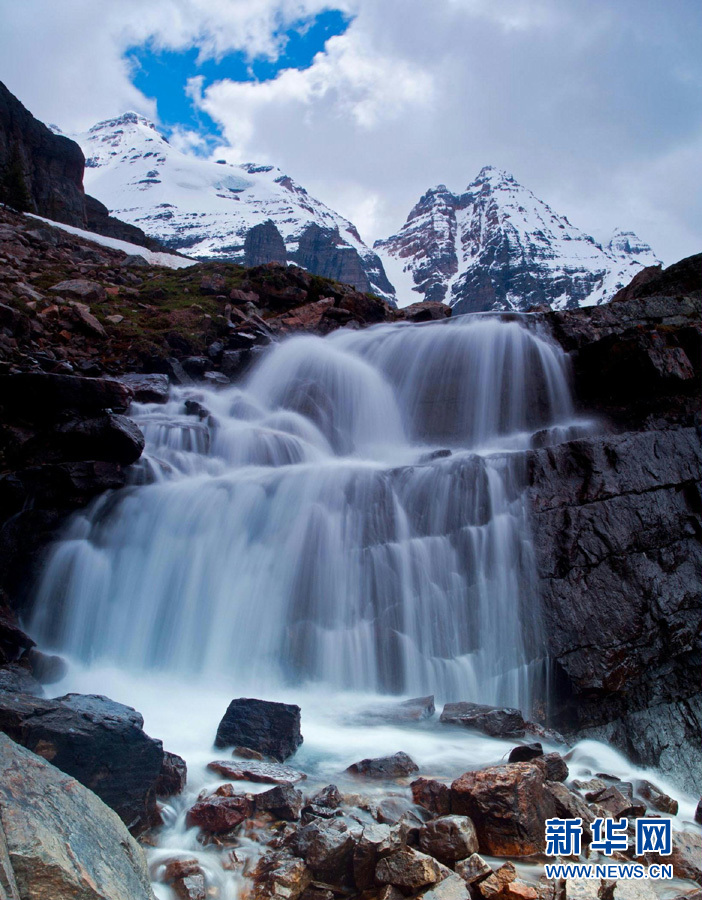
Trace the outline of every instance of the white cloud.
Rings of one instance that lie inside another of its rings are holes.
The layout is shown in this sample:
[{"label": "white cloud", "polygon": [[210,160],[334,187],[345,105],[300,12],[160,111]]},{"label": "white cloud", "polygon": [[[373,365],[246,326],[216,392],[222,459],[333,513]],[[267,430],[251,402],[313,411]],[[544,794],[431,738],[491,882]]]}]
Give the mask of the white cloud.
[{"label": "white cloud", "polygon": [[[529,0],[341,0],[107,0],[29,0],[5,5],[0,50],[6,82],[39,117],[73,130],[131,107],[153,116],[153,104],[131,85],[124,49],[147,41],[168,48],[200,47],[203,54],[216,57],[235,48],[274,58],[280,47],[280,27],[332,7],[356,14],[346,33],[331,40],[306,71],[286,70],[267,83],[190,83],[190,96],[221,125],[229,147],[215,150],[218,157],[276,163],[322,200],[356,222],[367,240],[396,230],[423,190],[440,181],[459,191],[488,162],[505,168],[576,224],[600,235],[619,225],[637,230],[668,263],[702,245],[702,204],[695,195],[701,176],[702,68],[699,57],[700,26],[698,0],[661,4],[655,0]],[[175,139],[193,147],[194,136],[182,133]]]}]

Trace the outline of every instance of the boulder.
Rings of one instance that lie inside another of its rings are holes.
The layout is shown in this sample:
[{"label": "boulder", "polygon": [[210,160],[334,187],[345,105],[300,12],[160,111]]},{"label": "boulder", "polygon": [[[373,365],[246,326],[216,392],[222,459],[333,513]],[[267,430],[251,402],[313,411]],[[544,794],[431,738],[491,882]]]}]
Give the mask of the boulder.
[{"label": "boulder", "polygon": [[182,793],[187,783],[187,766],[185,760],[176,754],[164,750],[162,769],[155,783],[155,790],[157,797],[166,798]]},{"label": "boulder", "polygon": [[457,874],[451,873],[446,877],[428,890],[422,892],[417,896],[423,900],[470,900],[471,895],[465,881]]},{"label": "boulder", "polygon": [[516,870],[514,866],[510,861],[501,866],[486,878],[481,880],[476,884],[478,896],[485,898],[485,900],[493,900],[493,898],[502,897],[503,893],[509,885],[516,881]]},{"label": "boulder", "polygon": [[494,872],[486,861],[477,853],[473,853],[471,856],[456,863],[455,868],[455,872],[462,877],[467,884],[476,884],[488,877]]},{"label": "boulder", "polygon": [[145,437],[134,421],[123,415],[109,414],[94,418],[73,420],[58,426],[55,431],[54,445],[61,455],[62,459],[73,460],[92,459],[113,462],[123,465],[130,465],[138,460],[145,446]]},{"label": "boulder", "polygon": [[303,773],[285,765],[251,760],[241,762],[235,761],[216,761],[209,763],[207,768],[227,778],[235,780],[244,780],[258,783],[281,784],[294,784],[308,777]]},{"label": "boulder", "polygon": [[268,811],[279,819],[292,822],[299,820],[303,800],[301,792],[295,789],[290,784],[278,785],[271,789],[255,795],[254,802],[257,811]]},{"label": "boulder", "polygon": [[198,827],[211,834],[219,834],[231,831],[254,814],[254,804],[252,799],[243,795],[223,796],[212,795],[196,802],[188,811],[186,817],[186,827]]},{"label": "boulder", "polygon": [[464,774],[451,784],[451,807],[453,813],[468,816],[474,824],[481,850],[492,856],[523,856],[543,851],[545,847],[545,820],[556,816],[556,803],[544,785],[544,770],[538,761],[508,764]]},{"label": "boulder", "polygon": [[405,823],[411,827],[419,827],[431,817],[431,813],[413,803],[405,796],[386,796],[378,802],[375,811],[375,816],[378,821],[385,824],[394,825],[398,823]]},{"label": "boulder", "polygon": [[541,760],[545,768],[545,776],[546,780],[551,781],[563,782],[567,780],[569,773],[568,767],[562,756],[558,752],[552,752],[543,756]]},{"label": "boulder", "polygon": [[346,823],[340,819],[316,819],[300,828],[292,836],[289,842],[291,850],[304,860],[316,879],[332,884],[340,884],[349,880],[352,874],[354,849],[361,832],[360,825],[353,833]]},{"label": "boulder", "polygon": [[0,668],[0,692],[14,692],[25,693],[34,696],[40,697],[44,695],[44,690],[40,682],[33,676],[29,670],[22,665],[18,664],[10,664]]},{"label": "boulder", "polygon": [[411,699],[398,703],[377,705],[366,710],[360,715],[361,720],[366,720],[372,723],[377,722],[402,723],[419,721],[431,718],[435,713],[434,695]]},{"label": "boulder", "polygon": [[134,399],[139,402],[150,403],[167,403],[170,387],[168,376],[164,374],[142,374],[134,373],[121,376],[119,380],[123,382],[133,393]]},{"label": "boulder", "polygon": [[101,284],[83,279],[70,279],[58,283],[49,288],[51,292],[87,303],[103,300],[105,297],[105,290]]},{"label": "boulder", "polygon": [[671,815],[677,815],[679,806],[678,801],[673,799],[650,781],[644,780],[639,780],[636,784],[636,790],[639,796],[644,799],[649,807],[661,812],[667,813]]},{"label": "boulder", "polygon": [[190,859],[184,860],[176,859],[166,862],[163,877],[163,881],[170,885],[178,900],[207,900],[207,887],[204,873],[196,859]]},{"label": "boulder", "polygon": [[445,815],[451,812],[451,793],[449,787],[441,782],[421,777],[410,784],[414,803],[438,815]]},{"label": "boulder", "polygon": [[459,725],[477,730],[494,737],[523,737],[525,733],[525,722],[520,710],[509,708],[498,708],[469,702],[447,703],[440,717],[442,723]]},{"label": "boulder", "polygon": [[702,824],[702,799],[700,799],[695,810],[694,819],[697,823]]},{"label": "boulder", "polygon": [[162,769],[164,756],[161,742],[148,737],[143,730],[143,717],[133,709],[100,696],[72,694],[51,700],[20,694],[0,694],[0,730],[25,747],[53,764],[91,790],[116,812],[132,832],[138,834],[157,820],[156,785]]},{"label": "boulder", "polygon": [[215,743],[216,748],[242,745],[257,751],[280,762],[293,755],[304,740],[300,730],[300,706],[248,698],[240,698],[232,701],[218,727]]},{"label": "boulder", "polygon": [[418,841],[420,850],[447,865],[452,865],[458,861],[465,859],[478,851],[478,840],[474,826],[467,816],[449,815],[430,820],[420,828]]},{"label": "boulder", "polygon": [[389,884],[406,891],[416,892],[429,885],[435,884],[443,878],[443,869],[435,859],[410,848],[405,848],[381,859],[377,864],[375,877],[378,884]]},{"label": "boulder", "polygon": [[633,818],[645,815],[645,806],[634,802],[617,788],[610,784],[602,791],[593,792],[586,794],[586,799],[597,804],[601,808],[605,810],[614,818],[627,817]]},{"label": "boulder", "polygon": [[276,852],[263,857],[258,863],[251,876],[253,885],[252,894],[253,900],[298,900],[312,881],[312,873],[302,860],[281,852]]},{"label": "boulder", "polygon": [[541,743],[537,742],[522,744],[512,749],[507,760],[511,763],[516,762],[525,762],[539,757],[543,757],[543,749]]},{"label": "boulder", "polygon": [[380,859],[402,848],[404,843],[402,830],[398,828],[392,828],[386,824],[373,824],[364,828],[359,840],[354,849],[353,856],[353,876],[356,887],[361,890],[371,889],[375,884],[375,873],[377,865]]},{"label": "boulder", "polygon": [[57,900],[62,897],[80,900],[154,900],[144,854],[118,817],[96,795],[49,763],[0,734],[0,848],[3,834],[18,896],[23,900]]},{"label": "boulder", "polygon": [[589,843],[591,839],[591,833],[590,824],[594,821],[595,815],[586,802],[579,796],[570,790],[562,783],[546,781],[545,789],[554,802],[558,817],[563,818],[581,818],[583,822],[583,843]]},{"label": "boulder", "polygon": [[418,772],[419,768],[405,752],[399,752],[391,756],[379,758],[367,758],[351,765],[345,770],[350,774],[369,778],[388,779],[404,777]]},{"label": "boulder", "polygon": [[420,322],[445,319],[450,317],[452,312],[450,307],[438,301],[428,301],[411,304],[401,310],[402,316],[405,320],[413,322]]}]

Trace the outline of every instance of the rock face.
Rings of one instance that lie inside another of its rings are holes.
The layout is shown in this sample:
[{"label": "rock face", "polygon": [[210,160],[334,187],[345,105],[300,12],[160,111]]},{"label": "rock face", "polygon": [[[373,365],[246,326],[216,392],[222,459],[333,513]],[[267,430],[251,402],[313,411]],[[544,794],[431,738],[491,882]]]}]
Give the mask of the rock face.
[{"label": "rock face", "polygon": [[145,246],[154,246],[156,242],[148,240],[141,230],[111,217],[106,207],[94,198],[86,196],[83,189],[84,155],[78,144],[66,136],[54,133],[35,118],[5,86],[0,82],[0,200],[21,211],[29,211],[50,219]]},{"label": "rock face", "polygon": [[241,746],[257,751],[266,756],[281,762],[294,754],[303,741],[300,729],[300,706],[246,698],[240,698],[232,701],[219,725],[214,745],[219,748]]},{"label": "rock face", "polygon": [[441,301],[450,305],[456,314],[489,310],[525,310],[541,304],[563,309],[606,302],[639,271],[658,262],[649,246],[632,233],[616,231],[609,243],[603,246],[558,215],[506,172],[487,165],[463,193],[457,194],[440,185],[422,196],[398,233],[374,245],[394,282],[402,307],[417,293],[427,301]]},{"label": "rock face", "polygon": [[25,900],[54,900],[71,897],[75,900],[153,900],[146,863],[142,850],[129,834],[120,819],[94,794],[47,762],[0,734],[0,848],[4,840],[18,896]]},{"label": "rock face", "polygon": [[17,693],[0,693],[0,730],[18,743],[40,756],[96,793],[99,798],[116,812],[132,832],[138,834],[157,820],[156,798],[156,783],[161,773],[164,755],[161,743],[148,737],[143,730],[143,718],[135,710],[100,696],[70,694],[54,701]]},{"label": "rock face", "polygon": [[610,425],[610,432],[533,451],[528,463],[534,544],[540,571],[547,650],[555,664],[557,688],[551,721],[560,729],[612,742],[639,764],[660,767],[690,790],[702,779],[702,703],[699,678],[702,656],[700,580],[702,561],[699,476],[700,466],[700,303],[702,255],[640,278],[608,306],[546,314],[545,322],[573,359],[575,393],[581,408],[598,411]]}]

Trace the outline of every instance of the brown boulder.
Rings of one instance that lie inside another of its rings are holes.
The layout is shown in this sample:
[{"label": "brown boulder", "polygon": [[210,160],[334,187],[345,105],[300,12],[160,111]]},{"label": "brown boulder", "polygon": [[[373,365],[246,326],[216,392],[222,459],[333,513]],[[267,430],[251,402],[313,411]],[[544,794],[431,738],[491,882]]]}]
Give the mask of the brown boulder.
[{"label": "brown boulder", "polygon": [[416,773],[420,770],[409,755],[401,751],[391,756],[378,758],[366,758],[348,767],[346,771],[351,774],[368,778],[389,779],[403,777]]},{"label": "brown boulder", "polygon": [[510,764],[467,773],[454,781],[451,787],[451,808],[454,813],[468,816],[475,826],[481,850],[493,856],[523,856],[543,851],[545,847],[545,819],[556,816],[556,806],[552,796],[545,788],[543,767],[536,762]]},{"label": "brown boulder", "polygon": [[451,812],[451,795],[449,787],[441,782],[421,777],[411,783],[411,787],[414,803],[438,815],[445,815]]},{"label": "brown boulder", "polygon": [[252,896],[253,900],[297,900],[311,883],[313,874],[301,859],[291,857],[283,853],[275,853],[264,857],[259,861],[252,874],[253,887]]},{"label": "brown boulder", "polygon": [[448,865],[467,858],[478,851],[478,840],[474,826],[467,816],[449,815],[434,819],[426,823],[419,831],[419,847],[423,852]]},{"label": "brown boulder", "polygon": [[406,848],[380,860],[376,868],[376,881],[380,884],[390,884],[404,890],[416,891],[422,888],[436,883],[442,879],[443,873],[442,868],[436,860],[422,853]]},{"label": "brown boulder", "polygon": [[186,823],[188,827],[196,826],[207,832],[215,834],[224,833],[232,830],[254,814],[254,806],[253,801],[242,794],[228,797],[222,797],[212,796],[199,801],[187,812]]}]

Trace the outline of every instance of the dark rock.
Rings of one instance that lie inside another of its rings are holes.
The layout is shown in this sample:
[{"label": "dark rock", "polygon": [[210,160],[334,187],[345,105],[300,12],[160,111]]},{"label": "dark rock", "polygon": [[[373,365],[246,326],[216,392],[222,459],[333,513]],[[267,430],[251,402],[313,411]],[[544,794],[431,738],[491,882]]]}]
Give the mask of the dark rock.
[{"label": "dark rock", "polygon": [[208,357],[200,356],[190,356],[182,359],[182,366],[186,373],[192,378],[201,378],[205,372],[212,368],[212,362]]},{"label": "dark rock", "polygon": [[431,718],[435,713],[434,695],[416,698],[393,704],[384,704],[372,707],[362,713],[360,718],[369,722],[380,721],[400,723],[418,721]]},{"label": "dark rock", "polygon": [[62,680],[65,676],[68,670],[68,666],[66,662],[61,656],[42,653],[35,648],[31,648],[27,653],[24,658],[31,670],[33,677],[42,684],[54,684]]},{"label": "dark rock", "polygon": [[64,281],[58,283],[49,288],[49,290],[62,296],[72,298],[87,303],[103,300],[105,297],[105,290],[101,284],[83,279],[73,279]]},{"label": "dark rock", "polygon": [[641,780],[636,783],[636,790],[639,796],[645,800],[648,806],[661,812],[667,813],[671,815],[677,815],[679,806],[678,801],[673,799],[650,781],[645,780]]},{"label": "dark rock", "polygon": [[186,826],[191,827],[198,827],[207,832],[213,834],[225,833],[231,831],[253,815],[254,809],[254,802],[249,798],[242,795],[232,796],[211,796],[197,802],[188,811],[186,817]]},{"label": "dark rock", "polygon": [[545,846],[544,833],[544,820],[556,816],[554,800],[544,786],[544,772],[538,761],[508,764],[465,774],[451,784],[451,807],[453,813],[468,816],[474,823],[481,851],[495,856],[522,856],[543,851]]},{"label": "dark rock", "polygon": [[29,670],[21,665],[14,663],[0,667],[0,692],[15,692],[28,694],[32,696],[40,697],[44,695],[44,690],[40,682],[36,680]]},{"label": "dark rock", "polygon": [[[287,259],[287,252],[283,238],[276,226],[270,219],[251,228],[246,234],[244,244],[244,266],[251,267],[262,265],[272,262],[285,263]],[[238,297],[231,297],[231,299],[238,299]]]},{"label": "dark rock", "polygon": [[218,728],[215,743],[216,748],[243,745],[281,762],[294,754],[303,741],[300,729],[300,707],[293,705],[248,698],[239,698],[231,702]]},{"label": "dark rock", "polygon": [[[34,900],[69,898],[85,900],[153,900],[146,862],[142,850],[118,818],[95,794],[42,759],[0,733],[0,881],[2,895],[14,900],[18,897]],[[8,875],[16,882],[17,892],[13,891]]]},{"label": "dark rock", "polygon": [[100,696],[71,694],[51,700],[20,694],[0,694],[0,729],[13,739],[85,785],[117,813],[131,831],[138,833],[156,821],[155,786],[163,765],[163,745],[144,734],[142,716],[133,709]]},{"label": "dark rock", "polygon": [[168,751],[164,751],[163,762],[161,770],[155,784],[155,790],[157,797],[166,798],[180,794],[185,788],[187,781],[187,766],[185,760],[176,754]]},{"label": "dark rock", "polygon": [[418,772],[419,768],[405,752],[398,752],[392,756],[379,758],[371,758],[365,759],[348,767],[346,771],[353,775],[362,776],[368,778],[374,778],[387,779],[404,777]]},{"label": "dark rock", "polygon": [[614,786],[607,786],[605,790],[586,794],[586,799],[604,809],[614,818],[627,817],[633,818],[645,815],[645,806],[633,802],[630,798],[626,796]]},{"label": "dark rock", "polygon": [[220,295],[226,292],[226,279],[221,275],[214,274],[206,276],[201,280],[200,287],[200,293],[204,295]]},{"label": "dark rock", "polygon": [[543,749],[541,743],[537,742],[527,744],[523,744],[513,748],[509,755],[508,761],[511,763],[516,762],[525,762],[543,756]]},{"label": "dark rock", "polygon": [[458,862],[455,867],[456,873],[462,877],[467,884],[476,884],[483,880],[492,874],[492,869],[484,859],[475,852],[470,857]]},{"label": "dark rock", "polygon": [[7,414],[30,417],[31,421],[49,420],[72,412],[88,416],[100,413],[107,409],[119,412],[126,411],[132,399],[132,392],[127,386],[116,380],[88,378],[68,375],[54,375],[42,373],[23,373],[21,374],[0,376],[0,403]]},{"label": "dark rock", "polygon": [[255,795],[254,802],[257,811],[268,811],[278,818],[290,822],[299,820],[303,801],[302,794],[289,784],[283,784],[261,793]]},{"label": "dark rock", "polygon": [[450,789],[447,785],[435,780],[420,778],[410,783],[413,799],[416,804],[438,815],[448,815],[451,811],[451,794]]},{"label": "dark rock", "polygon": [[210,411],[198,401],[193,399],[186,399],[184,403],[185,415],[197,416],[201,420],[207,419],[210,415]]},{"label": "dark rock", "polygon": [[340,884],[348,880],[352,873],[354,847],[360,834],[360,828],[355,836],[345,822],[338,819],[326,820],[319,819],[303,826],[290,838],[290,848],[304,860],[316,879],[332,884]]},{"label": "dark rock", "polygon": [[694,818],[695,822],[702,824],[702,798],[698,803],[695,811]]},{"label": "dark rock", "polygon": [[375,873],[377,865],[380,859],[403,848],[404,842],[401,829],[392,829],[386,824],[365,826],[353,853],[353,877],[356,887],[362,890],[367,890],[375,886]]},{"label": "dark rock", "polygon": [[419,827],[431,816],[429,812],[413,803],[407,798],[403,796],[389,796],[382,799],[378,802],[375,815],[378,821],[384,824],[393,825],[403,822],[412,827]]},{"label": "dark rock", "polygon": [[275,763],[253,760],[242,762],[235,760],[230,761],[215,761],[208,764],[207,768],[219,774],[223,777],[235,780],[245,780],[258,783],[281,784],[294,784],[308,777],[303,773],[287,766]]},{"label": "dark rock", "polygon": [[122,268],[134,268],[138,269],[149,268],[150,264],[141,254],[128,254],[121,263]]},{"label": "dark rock", "polygon": [[120,380],[130,388],[136,401],[146,403],[167,403],[170,387],[167,374],[128,374],[120,377]]},{"label": "dark rock", "polygon": [[426,886],[434,884],[441,880],[444,874],[440,865],[431,857],[407,847],[379,860],[376,870],[376,881],[380,884],[390,884],[405,891],[415,892]]},{"label": "dark rock", "polygon": [[543,756],[542,761],[545,767],[545,777],[547,781],[562,782],[566,781],[569,775],[568,767],[562,756],[558,752],[553,752]]},{"label": "dark rock", "polygon": [[436,301],[429,301],[415,303],[401,309],[402,316],[405,320],[418,323],[427,321],[442,320],[450,317],[452,313],[451,307]]},{"label": "dark rock", "polygon": [[589,825],[594,821],[595,815],[585,801],[579,796],[567,788],[564,784],[556,782],[546,782],[545,788],[556,808],[558,817],[565,818],[581,818],[583,825],[583,843],[589,843],[592,837]]},{"label": "dark rock", "polygon": [[478,840],[474,826],[467,816],[448,815],[431,820],[421,827],[419,831],[419,846],[420,850],[447,865],[451,865],[470,856],[478,851]]},{"label": "dark rock", "polygon": [[447,724],[456,724],[475,729],[494,737],[523,737],[525,733],[525,723],[521,713],[518,709],[504,708],[497,708],[469,702],[446,703],[440,717],[440,721]]},{"label": "dark rock", "polygon": [[338,809],[342,802],[342,798],[337,786],[332,784],[327,786],[310,798],[310,802],[318,806],[322,806],[333,810]]},{"label": "dark rock", "polygon": [[138,460],[145,446],[144,436],[134,421],[126,416],[109,414],[96,418],[72,420],[55,428],[56,448],[64,459],[72,460],[93,459],[117,463],[121,465],[130,465]]}]

